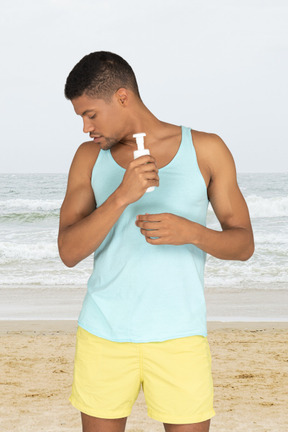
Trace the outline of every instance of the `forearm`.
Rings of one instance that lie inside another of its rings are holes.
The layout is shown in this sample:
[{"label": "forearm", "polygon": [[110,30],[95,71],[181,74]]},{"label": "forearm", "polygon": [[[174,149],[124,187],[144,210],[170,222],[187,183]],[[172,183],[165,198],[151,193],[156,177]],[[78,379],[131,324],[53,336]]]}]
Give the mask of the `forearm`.
[{"label": "forearm", "polygon": [[127,206],[127,204],[123,202],[117,189],[103,204],[96,209],[88,216],[82,219],[78,222],[59,231],[58,244],[60,256],[65,265],[72,267],[91,254],[98,248],[119,218]]},{"label": "forearm", "polygon": [[254,251],[254,247],[253,234],[248,229],[235,227],[236,228],[231,228],[220,231],[213,230],[192,222],[190,226],[190,242],[209,254],[217,258],[225,260],[240,260],[244,261],[250,258]]}]

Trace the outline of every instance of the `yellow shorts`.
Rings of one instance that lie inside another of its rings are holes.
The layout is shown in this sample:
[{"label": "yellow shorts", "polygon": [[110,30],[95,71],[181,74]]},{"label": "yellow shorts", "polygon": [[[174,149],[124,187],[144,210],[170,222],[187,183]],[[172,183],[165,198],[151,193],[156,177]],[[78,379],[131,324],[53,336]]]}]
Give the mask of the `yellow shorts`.
[{"label": "yellow shorts", "polygon": [[109,419],[126,417],[130,415],[133,405],[136,400],[142,385],[148,410],[148,415],[153,419],[166,423],[184,424],[201,422],[209,419],[215,415],[213,407],[213,386],[211,370],[211,357],[207,338],[202,336],[192,336],[168,340],[161,342],[138,343],[110,341],[91,334],[78,326],[72,394],[70,400],[73,406],[82,412],[91,416]]}]

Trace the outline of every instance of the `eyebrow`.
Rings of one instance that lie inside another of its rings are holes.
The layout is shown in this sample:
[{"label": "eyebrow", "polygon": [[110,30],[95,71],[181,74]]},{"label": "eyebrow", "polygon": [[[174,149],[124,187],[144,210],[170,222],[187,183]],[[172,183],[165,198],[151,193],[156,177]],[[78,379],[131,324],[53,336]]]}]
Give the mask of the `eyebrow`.
[{"label": "eyebrow", "polygon": [[81,116],[83,116],[90,112],[93,112],[95,110],[91,109],[89,110],[87,110],[82,113]]}]

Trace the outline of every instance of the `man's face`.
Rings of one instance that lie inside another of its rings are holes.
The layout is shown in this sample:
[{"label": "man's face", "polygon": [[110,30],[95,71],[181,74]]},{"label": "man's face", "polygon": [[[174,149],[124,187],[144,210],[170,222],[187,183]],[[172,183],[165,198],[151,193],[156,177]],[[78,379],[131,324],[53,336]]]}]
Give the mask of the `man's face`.
[{"label": "man's face", "polygon": [[121,134],[124,117],[123,119],[124,112],[115,94],[112,98],[111,102],[107,102],[104,100],[90,97],[85,94],[72,100],[72,103],[76,114],[81,116],[83,120],[83,129],[84,133],[89,133],[90,137],[103,149],[106,150],[110,149],[113,145],[117,144],[122,137]]}]

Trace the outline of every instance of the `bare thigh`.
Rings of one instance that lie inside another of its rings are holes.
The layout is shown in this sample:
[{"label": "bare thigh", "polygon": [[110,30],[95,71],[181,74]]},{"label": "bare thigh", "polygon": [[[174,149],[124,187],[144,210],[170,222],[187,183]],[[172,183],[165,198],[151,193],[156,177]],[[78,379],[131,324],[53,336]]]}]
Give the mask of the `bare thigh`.
[{"label": "bare thigh", "polygon": [[83,413],[81,413],[82,423],[82,431],[85,432],[124,432],[126,424],[127,417],[120,418],[116,419],[106,419],[95,417],[90,416]]},{"label": "bare thigh", "polygon": [[210,424],[210,420],[208,420],[203,422],[191,424],[181,424],[183,425],[163,423],[166,432],[209,432]]}]

